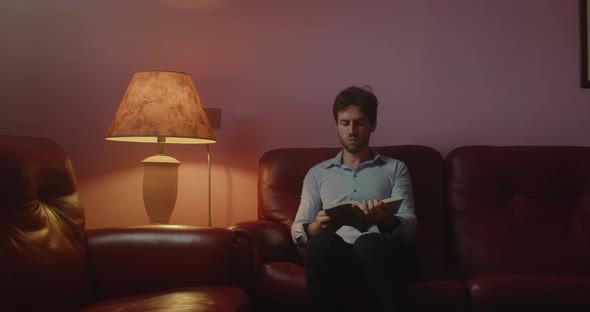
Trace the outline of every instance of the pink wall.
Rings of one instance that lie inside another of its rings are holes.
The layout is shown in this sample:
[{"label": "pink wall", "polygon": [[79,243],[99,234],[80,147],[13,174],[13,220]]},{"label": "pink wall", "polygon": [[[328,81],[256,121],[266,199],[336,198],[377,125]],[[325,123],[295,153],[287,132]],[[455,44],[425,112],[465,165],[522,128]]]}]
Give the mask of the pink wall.
[{"label": "pink wall", "polygon": [[[199,1],[180,0],[78,1],[10,0],[0,3],[0,102],[2,106],[0,133],[47,136],[62,144],[72,157],[77,172],[89,228],[147,223],[141,196],[142,169],[139,161],[155,153],[155,146],[104,141],[104,135],[133,71],[158,69],[190,72],[205,106],[222,108],[222,129],[217,130],[218,143],[211,146],[213,161],[213,225],[222,226],[256,218],[256,172],[258,159],[265,150],[281,147],[313,147],[338,145],[329,106],[338,91],[352,84],[371,84],[381,101],[378,130],[373,139],[373,145],[420,144],[432,146],[445,154],[456,146],[475,144],[512,145],[590,145],[590,89],[579,89],[578,0],[371,0]],[[177,206],[171,222],[206,226],[206,161],[205,146],[169,146],[166,152],[182,161]]]}]

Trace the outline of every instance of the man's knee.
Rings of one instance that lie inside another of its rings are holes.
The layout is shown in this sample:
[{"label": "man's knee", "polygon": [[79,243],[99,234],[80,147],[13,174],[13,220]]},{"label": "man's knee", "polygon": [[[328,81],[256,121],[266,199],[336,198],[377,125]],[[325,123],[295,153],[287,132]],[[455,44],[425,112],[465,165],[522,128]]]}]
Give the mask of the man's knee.
[{"label": "man's knee", "polygon": [[322,232],[318,234],[311,237],[307,245],[306,252],[306,257],[319,258],[326,258],[333,254],[335,254],[335,250],[341,249],[341,245],[343,244],[343,240],[336,234],[332,232]]},{"label": "man's knee", "polygon": [[383,256],[387,250],[387,245],[383,235],[376,233],[361,235],[355,242],[353,248],[354,252],[357,257],[362,257],[369,256],[367,257],[378,256]]}]

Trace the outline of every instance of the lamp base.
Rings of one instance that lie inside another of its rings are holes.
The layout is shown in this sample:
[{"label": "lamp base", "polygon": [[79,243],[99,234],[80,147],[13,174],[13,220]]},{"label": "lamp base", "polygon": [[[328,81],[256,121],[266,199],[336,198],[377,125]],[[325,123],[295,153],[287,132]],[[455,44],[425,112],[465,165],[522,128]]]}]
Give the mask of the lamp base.
[{"label": "lamp base", "polygon": [[178,186],[178,167],[181,163],[174,158],[163,154],[159,154],[154,156],[149,157],[142,161],[144,167],[143,194],[144,205],[151,224],[168,224],[174,208],[177,196]]}]

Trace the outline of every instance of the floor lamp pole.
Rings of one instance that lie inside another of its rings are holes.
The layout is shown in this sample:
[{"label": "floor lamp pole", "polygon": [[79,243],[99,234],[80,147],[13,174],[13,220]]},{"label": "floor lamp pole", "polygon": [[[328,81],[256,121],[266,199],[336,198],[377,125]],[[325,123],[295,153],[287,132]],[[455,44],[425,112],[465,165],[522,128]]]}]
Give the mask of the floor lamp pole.
[{"label": "floor lamp pole", "polygon": [[207,149],[208,169],[208,226],[210,227],[212,226],[211,215],[211,161],[209,144],[206,144]]}]

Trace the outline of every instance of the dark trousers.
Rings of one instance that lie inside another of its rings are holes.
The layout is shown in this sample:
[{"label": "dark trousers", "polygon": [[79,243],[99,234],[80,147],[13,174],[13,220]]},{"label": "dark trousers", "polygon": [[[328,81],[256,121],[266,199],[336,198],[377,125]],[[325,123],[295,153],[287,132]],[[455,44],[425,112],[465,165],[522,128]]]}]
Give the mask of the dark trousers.
[{"label": "dark trousers", "polygon": [[307,290],[310,303],[314,311],[326,312],[331,311],[401,311],[406,304],[406,288],[408,281],[416,270],[411,269],[415,266],[415,253],[412,247],[386,235],[375,233],[366,234],[359,237],[353,245],[346,243],[337,234],[329,232],[323,232],[312,237],[308,243],[305,259]]}]

